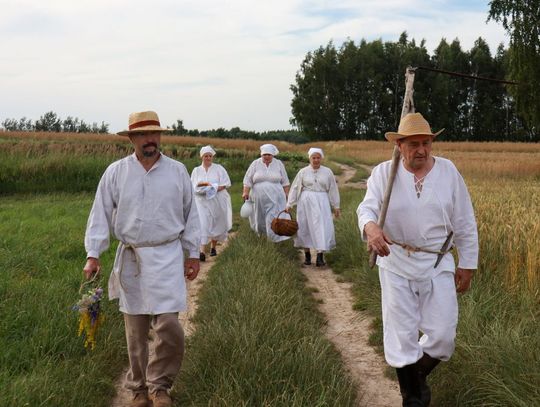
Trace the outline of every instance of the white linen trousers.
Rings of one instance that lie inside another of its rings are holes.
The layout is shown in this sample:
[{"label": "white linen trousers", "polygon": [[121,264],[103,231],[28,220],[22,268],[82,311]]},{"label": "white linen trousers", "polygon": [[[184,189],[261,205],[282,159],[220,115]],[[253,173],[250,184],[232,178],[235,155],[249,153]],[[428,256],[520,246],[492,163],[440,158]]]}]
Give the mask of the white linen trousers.
[{"label": "white linen trousers", "polygon": [[[455,350],[455,341],[458,318],[458,305],[453,271],[444,271],[427,280],[420,281],[407,279],[383,267],[379,267],[379,277],[381,286],[385,360],[390,366],[398,368],[415,363],[421,358],[424,352],[433,357],[447,362]],[[419,330],[422,334],[419,340]]]}]

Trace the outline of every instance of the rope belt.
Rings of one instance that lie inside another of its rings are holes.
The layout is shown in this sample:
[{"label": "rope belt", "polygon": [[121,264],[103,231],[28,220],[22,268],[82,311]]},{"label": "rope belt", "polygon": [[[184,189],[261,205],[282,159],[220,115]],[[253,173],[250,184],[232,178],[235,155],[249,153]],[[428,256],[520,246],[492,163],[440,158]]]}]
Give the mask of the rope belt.
[{"label": "rope belt", "polygon": [[127,292],[122,283],[122,274],[124,266],[124,255],[126,250],[131,250],[134,254],[136,260],[137,268],[136,276],[140,275],[141,271],[140,266],[141,260],[138,252],[136,249],[140,248],[149,247],[156,247],[168,244],[175,241],[179,239],[177,236],[176,238],[166,241],[158,243],[148,243],[137,245],[139,244],[133,244],[122,242],[119,243],[120,247],[119,258],[120,256],[119,275],[118,275],[121,288]]},{"label": "rope belt", "polygon": [[453,247],[451,246],[449,247],[445,250],[431,250],[423,248],[417,247],[412,246],[405,243],[398,242],[392,239],[392,243],[396,244],[406,250],[408,254],[409,257],[411,253],[418,252],[422,252],[440,255],[443,255],[451,251]]}]

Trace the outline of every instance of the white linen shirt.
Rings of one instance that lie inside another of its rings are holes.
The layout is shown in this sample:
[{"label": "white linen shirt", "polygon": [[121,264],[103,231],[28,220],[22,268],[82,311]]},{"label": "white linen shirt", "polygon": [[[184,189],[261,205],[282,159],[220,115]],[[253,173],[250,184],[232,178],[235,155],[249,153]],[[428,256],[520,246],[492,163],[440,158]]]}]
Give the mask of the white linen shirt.
[{"label": "white linen shirt", "polygon": [[[190,258],[198,258],[199,251],[200,227],[193,189],[189,175],[183,164],[162,154],[150,170],[147,172],[134,154],[110,164],[104,173],[98,186],[93,206],[89,216],[85,238],[86,256],[98,258],[109,247],[111,234],[122,243],[135,246],[139,259],[140,274],[145,278],[136,289],[124,290],[124,286],[131,286],[132,281],[127,281],[123,284],[118,281],[121,273],[119,269],[123,263],[127,267],[133,267],[128,258],[130,250],[125,250],[123,254],[124,258],[119,258],[122,250],[118,250],[114,268],[109,281],[109,298],[120,298],[120,307],[123,312],[146,314],[182,311],[185,307],[185,287],[183,271],[182,249],[188,252]],[[122,280],[134,277],[126,273]]]},{"label": "white linen shirt", "polygon": [[327,193],[331,206],[335,209],[340,207],[340,198],[338,189],[334,174],[330,168],[323,166],[316,170],[310,165],[309,166],[302,168],[298,173],[293,182],[289,193],[287,206],[292,207],[297,203],[302,191],[325,192]]},{"label": "white linen shirt", "polygon": [[194,188],[197,188],[197,184],[201,182],[207,182],[211,184],[217,184],[217,186],[223,186],[227,188],[231,187],[231,182],[227,172],[224,167],[219,164],[212,163],[212,165],[206,170],[203,165],[198,166],[193,169],[191,176],[191,180]]},{"label": "white linen shirt", "polygon": [[243,185],[252,188],[254,184],[264,182],[279,183],[284,187],[290,184],[284,165],[280,160],[273,158],[268,166],[264,163],[262,158],[258,158],[251,163],[243,179]]},{"label": "white linen shirt", "polygon": [[[406,170],[401,160],[395,179],[384,228],[384,232],[392,239],[398,242],[434,251],[440,250],[450,231],[454,232],[453,240],[458,252],[459,261],[458,267],[468,269],[476,269],[478,260],[478,241],[477,228],[470,196],[462,177],[452,162],[442,157],[434,157],[435,161],[434,166],[425,178],[420,198],[417,197],[413,174]],[[435,270],[434,265],[438,255],[424,252],[409,252],[396,244],[390,246],[390,256],[377,256],[377,265],[411,280],[429,280],[442,271],[455,271],[454,259],[449,251]],[[387,161],[375,166],[367,183],[368,188],[364,199],[357,209],[358,223],[363,240],[367,240],[363,229],[369,221],[377,222],[391,166],[391,161]]]}]

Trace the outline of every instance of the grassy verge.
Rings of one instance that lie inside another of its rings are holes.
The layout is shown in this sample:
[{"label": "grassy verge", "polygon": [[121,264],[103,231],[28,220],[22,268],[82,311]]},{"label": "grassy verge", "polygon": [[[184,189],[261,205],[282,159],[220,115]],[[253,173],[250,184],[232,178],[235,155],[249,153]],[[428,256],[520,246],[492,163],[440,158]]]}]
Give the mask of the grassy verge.
[{"label": "grassy verge", "polygon": [[343,370],[339,356],[332,346],[319,332],[323,321],[314,309],[314,302],[306,289],[298,266],[297,253],[290,242],[274,244],[255,236],[243,223],[239,233],[214,266],[201,294],[197,318],[198,327],[194,335],[189,339],[183,373],[177,384],[179,405],[218,406],[353,406],[354,392]]},{"label": "grassy verge", "polygon": [[[525,290],[511,291],[503,283],[494,258],[485,255],[480,257],[480,266],[470,292],[459,297],[460,315],[456,351],[450,362],[441,364],[430,379],[433,384],[434,402],[437,406],[538,406],[540,398],[540,310],[537,293]],[[380,323],[380,292],[377,270],[368,268],[365,246],[359,239],[355,210],[363,196],[363,191],[342,191],[342,218],[336,222],[337,248],[328,256],[334,271],[353,281],[357,308],[366,310],[376,317],[372,343],[382,347],[382,329]],[[485,212],[477,211],[480,229],[481,253],[495,253],[496,241],[504,238],[497,234],[483,233]],[[505,264],[501,258],[498,262],[504,270]]]},{"label": "grassy verge", "polygon": [[[88,195],[54,195],[32,196],[0,198],[0,268],[2,275],[0,282],[0,387],[2,391],[0,406],[106,406],[115,392],[113,382],[126,363],[123,330],[116,304],[105,300],[103,304],[106,320],[97,338],[98,342],[95,351],[85,351],[81,337],[77,338],[77,314],[70,308],[79,298],[78,290],[81,282],[85,254],[83,244],[84,229],[92,197]],[[102,258],[104,270],[109,270],[112,262],[112,249]]]}]

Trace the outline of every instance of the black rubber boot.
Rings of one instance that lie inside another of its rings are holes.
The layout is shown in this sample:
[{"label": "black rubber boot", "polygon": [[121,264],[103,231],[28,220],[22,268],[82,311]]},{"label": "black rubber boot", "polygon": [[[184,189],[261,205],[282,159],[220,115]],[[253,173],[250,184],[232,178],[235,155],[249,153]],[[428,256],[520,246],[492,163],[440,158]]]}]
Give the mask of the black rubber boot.
[{"label": "black rubber boot", "polygon": [[324,262],[324,257],[323,253],[317,253],[316,264],[317,267],[321,267],[326,265],[325,260]]},{"label": "black rubber boot", "polygon": [[402,403],[402,407],[423,407],[426,405],[421,401],[420,380],[418,370],[416,364],[408,365],[401,368],[396,368],[401,393],[403,402]]},{"label": "black rubber boot", "polygon": [[425,406],[429,406],[431,399],[431,390],[427,382],[427,377],[432,371],[440,362],[440,360],[432,357],[425,353],[424,353],[421,359],[416,362],[420,383],[421,399]]},{"label": "black rubber boot", "polygon": [[212,257],[217,255],[217,253],[216,248],[211,248],[210,255]]},{"label": "black rubber boot", "polygon": [[304,250],[305,258],[304,265],[311,265],[311,254],[309,250],[305,251]]}]

